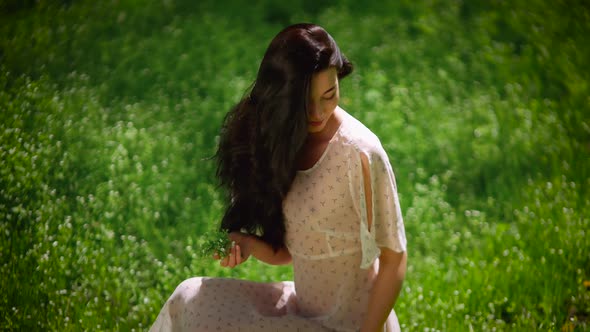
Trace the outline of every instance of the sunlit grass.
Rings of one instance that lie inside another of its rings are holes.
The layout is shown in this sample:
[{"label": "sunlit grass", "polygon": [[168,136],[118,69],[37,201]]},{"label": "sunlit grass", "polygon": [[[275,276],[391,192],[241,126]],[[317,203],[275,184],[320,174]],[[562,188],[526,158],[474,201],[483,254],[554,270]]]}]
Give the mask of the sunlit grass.
[{"label": "sunlit grass", "polygon": [[396,309],[404,330],[426,331],[501,330],[586,330],[590,313],[589,154],[590,133],[587,66],[590,56],[588,8],[531,1],[526,4],[421,3],[385,2],[376,7],[349,2],[338,7],[309,5],[306,1],[290,2],[290,8],[270,2],[250,7],[246,18],[240,5],[220,7],[212,2],[168,1],[146,5],[130,1],[25,4],[10,1],[11,14],[0,17],[0,157],[0,307],[2,328],[20,330],[142,330],[151,324],[165,300],[179,282],[195,275],[234,277],[263,281],[292,280],[290,267],[271,267],[253,259],[232,271],[198,255],[206,232],[216,227],[223,213],[224,197],[216,185],[213,160],[221,118],[251,84],[266,44],[283,25],[297,21],[316,21],[328,29],[357,68],[354,74],[342,82],[342,106],[378,134],[390,157],[397,178],[410,248],[408,274]]}]

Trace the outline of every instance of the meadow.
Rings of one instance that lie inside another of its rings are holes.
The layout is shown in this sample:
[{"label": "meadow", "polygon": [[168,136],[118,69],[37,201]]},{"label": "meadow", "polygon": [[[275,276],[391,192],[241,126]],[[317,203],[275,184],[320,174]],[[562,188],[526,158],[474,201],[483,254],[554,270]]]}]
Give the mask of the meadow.
[{"label": "meadow", "polygon": [[388,153],[397,180],[409,247],[408,274],[395,309],[404,331],[581,331],[590,330],[590,7],[583,1],[385,1],[381,2],[292,0],[287,3],[271,1],[194,1],[184,0],[32,1],[2,0],[0,12],[0,330],[101,331],[135,331],[148,329],[167,297],[182,280],[197,275],[234,277],[261,281],[292,280],[291,268],[266,265],[253,259],[233,270],[223,269],[213,260],[200,258],[197,249],[207,231],[217,228],[225,205],[225,194],[218,188],[213,157],[223,116],[245,93],[255,77],[263,52],[272,38],[283,26],[304,20],[325,26],[355,66],[355,72],[341,83],[342,107],[375,131]]}]

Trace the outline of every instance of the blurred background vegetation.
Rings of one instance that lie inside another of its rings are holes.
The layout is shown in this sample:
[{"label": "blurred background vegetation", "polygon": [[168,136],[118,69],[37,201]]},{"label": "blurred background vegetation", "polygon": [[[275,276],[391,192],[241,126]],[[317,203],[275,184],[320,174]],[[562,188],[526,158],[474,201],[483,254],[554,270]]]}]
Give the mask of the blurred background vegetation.
[{"label": "blurred background vegetation", "polygon": [[291,0],[287,2],[263,1],[115,0],[101,1],[34,1],[2,0],[0,12],[0,328],[8,330],[144,330],[150,326],[167,297],[181,280],[198,275],[239,277],[262,281],[293,279],[289,267],[270,267],[253,260],[231,271],[196,256],[203,234],[217,226],[224,207],[224,195],[217,188],[212,160],[222,116],[238,101],[255,77],[263,52],[274,35],[288,24],[307,20],[325,26],[357,68],[342,84],[342,107],[365,123],[380,137],[395,170],[410,249],[409,272],[396,308],[403,331],[588,330],[590,313],[590,161],[590,6],[584,1],[384,1],[380,2]]}]

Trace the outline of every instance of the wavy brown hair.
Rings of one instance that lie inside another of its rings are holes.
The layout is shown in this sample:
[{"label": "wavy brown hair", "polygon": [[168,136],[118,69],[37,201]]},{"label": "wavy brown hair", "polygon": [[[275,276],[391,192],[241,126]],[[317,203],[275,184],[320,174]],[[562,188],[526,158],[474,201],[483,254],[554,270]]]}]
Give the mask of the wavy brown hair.
[{"label": "wavy brown hair", "polygon": [[221,130],[219,146],[216,154],[217,164],[217,175],[221,186],[227,190],[229,202],[220,227],[229,231],[242,231],[258,235],[276,250],[284,246],[285,229],[282,202],[289,190],[296,173],[296,158],[307,136],[307,111],[308,97],[312,75],[331,66],[336,67],[339,80],[352,72],[353,66],[341,52],[333,38],[321,27],[313,24],[301,23],[286,27],[272,40],[264,55],[256,78],[249,92],[225,116]]}]

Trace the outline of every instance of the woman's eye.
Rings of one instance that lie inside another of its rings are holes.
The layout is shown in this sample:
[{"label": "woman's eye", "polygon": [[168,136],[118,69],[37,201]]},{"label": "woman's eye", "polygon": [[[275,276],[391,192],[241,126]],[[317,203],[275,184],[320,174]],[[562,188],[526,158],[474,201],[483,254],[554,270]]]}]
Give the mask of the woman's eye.
[{"label": "woman's eye", "polygon": [[323,98],[326,100],[330,100],[334,98],[335,96],[335,94],[333,94],[333,95],[329,97],[327,97]]}]

